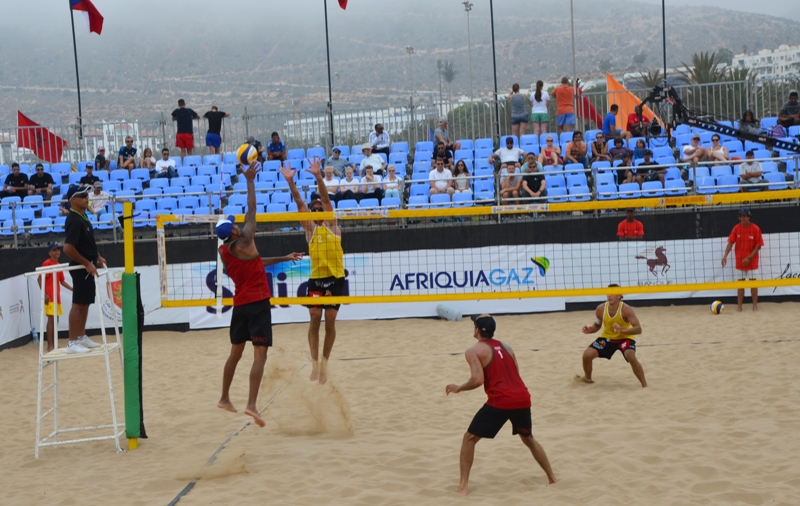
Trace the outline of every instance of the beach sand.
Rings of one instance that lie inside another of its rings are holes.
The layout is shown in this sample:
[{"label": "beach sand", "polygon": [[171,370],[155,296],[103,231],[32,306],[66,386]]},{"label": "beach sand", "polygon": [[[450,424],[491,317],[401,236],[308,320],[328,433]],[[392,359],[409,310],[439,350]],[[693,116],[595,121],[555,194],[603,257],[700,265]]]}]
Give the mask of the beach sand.
[{"label": "beach sand", "polygon": [[[559,482],[552,485],[507,424],[496,439],[478,442],[468,498],[453,495],[459,480],[459,450],[464,430],[486,399],[482,389],[445,396],[445,385],[467,381],[470,372],[462,354],[473,342],[471,321],[451,322],[426,319],[339,322],[328,385],[310,384],[305,324],[276,326],[259,403],[267,424],[262,430],[251,423],[230,441],[210,467],[203,466],[224,441],[248,422],[249,417],[217,409],[222,370],[229,349],[227,329],[187,333],[147,332],[144,338],[144,404],[148,436],[136,451],[116,455],[110,441],[42,449],[40,460],[34,460],[36,393],[36,351],[33,345],[0,352],[0,424],[5,432],[0,457],[2,504],[49,505],[167,504],[195,477],[201,478],[180,505],[359,505],[542,504],[641,505],[798,504],[800,493],[800,392],[797,369],[800,358],[800,303],[763,303],[759,313],[729,311],[714,317],[705,306],[636,308],[644,329],[637,351],[650,387],[642,389],[622,356],[596,361],[593,386],[574,381],[581,368],[581,354],[592,339],[579,331],[594,319],[590,311],[498,317],[498,338],[514,347],[524,379],[532,395],[534,435],[545,448]],[[110,413],[102,360],[80,360],[61,363],[61,419],[66,426],[110,423]],[[234,379],[232,401],[243,411],[252,356],[249,346]],[[113,364],[120,407],[122,392],[118,361]]]}]

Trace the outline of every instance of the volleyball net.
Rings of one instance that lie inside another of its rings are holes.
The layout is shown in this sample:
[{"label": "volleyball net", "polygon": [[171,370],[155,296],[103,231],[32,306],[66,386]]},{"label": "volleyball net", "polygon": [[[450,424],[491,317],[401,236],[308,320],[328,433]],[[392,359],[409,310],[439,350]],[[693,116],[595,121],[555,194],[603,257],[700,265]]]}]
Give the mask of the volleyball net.
[{"label": "volleyball net", "polygon": [[[345,277],[343,295],[325,300],[333,304],[344,304],[597,296],[609,293],[666,293],[800,285],[800,223],[785,206],[796,206],[800,189],[781,192],[583,202],[434,209],[350,209],[327,213],[282,213],[258,214],[256,244],[263,257],[278,256],[294,251],[309,252],[300,220],[337,220],[342,231]],[[162,307],[231,306],[234,287],[217,257],[216,249],[209,245],[203,261],[179,263],[171,262],[170,251],[183,235],[209,234],[210,226],[220,216],[160,215],[156,217]],[[732,229],[737,223],[737,211],[742,207],[752,208],[752,223],[765,225],[764,220],[770,218],[753,280],[739,281],[735,247],[723,268],[721,261]],[[313,304],[320,300],[305,297],[312,263],[307,255],[297,263],[284,262],[265,268],[275,305]],[[643,223],[644,237],[622,241],[616,235],[629,207],[636,210],[635,219]],[[786,217],[776,228],[774,214]],[[235,220],[241,226],[244,216],[238,215]]]}]

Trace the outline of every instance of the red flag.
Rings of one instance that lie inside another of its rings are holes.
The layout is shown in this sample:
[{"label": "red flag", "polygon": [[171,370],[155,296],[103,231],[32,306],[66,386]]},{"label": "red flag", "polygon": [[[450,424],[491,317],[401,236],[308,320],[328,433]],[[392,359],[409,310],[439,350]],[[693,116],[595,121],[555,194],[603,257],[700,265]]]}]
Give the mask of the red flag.
[{"label": "red flag", "polygon": [[578,86],[576,86],[577,92],[580,98],[578,105],[582,112],[581,116],[594,122],[597,126],[601,126],[603,119],[591,102],[588,97],[584,96],[582,89]]},{"label": "red flag", "polygon": [[67,144],[65,140],[52,133],[27,117],[18,110],[17,143],[19,147],[27,148],[33,151],[37,157],[49,163],[57,163],[61,161],[62,153]]},{"label": "red flag", "polygon": [[80,11],[84,12],[90,32],[101,34],[103,25],[104,18],[90,0],[70,0],[71,9],[74,11]]},{"label": "red flag", "polygon": [[338,0],[340,6],[344,11],[346,8],[347,4],[347,0]]}]

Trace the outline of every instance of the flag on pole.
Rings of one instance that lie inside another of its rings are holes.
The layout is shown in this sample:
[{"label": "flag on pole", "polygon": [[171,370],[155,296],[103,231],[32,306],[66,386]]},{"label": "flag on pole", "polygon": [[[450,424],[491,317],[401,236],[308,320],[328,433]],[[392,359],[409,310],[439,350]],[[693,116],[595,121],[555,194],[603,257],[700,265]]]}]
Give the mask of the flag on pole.
[{"label": "flag on pole", "polygon": [[37,157],[49,163],[57,163],[61,161],[62,153],[67,144],[65,140],[54,134],[18,111],[18,118],[17,141],[18,147],[30,149],[34,152]]},{"label": "flag on pole", "polygon": [[578,96],[579,96],[577,103],[581,112],[580,116],[594,122],[597,126],[601,126],[603,119],[594,106],[590,101],[588,97],[584,96],[582,88],[576,86]]},{"label": "flag on pole", "polygon": [[82,11],[87,22],[90,31],[101,35],[104,18],[90,0],[70,0],[72,11]]},{"label": "flag on pole", "polygon": [[[619,129],[623,131],[627,129],[628,117],[641,102],[634,94],[629,91],[613,77],[608,72],[606,76],[607,82],[608,105],[618,104],[619,109],[618,114],[621,121],[618,121]],[[642,116],[651,120],[656,116],[649,107],[645,105],[642,112]]]},{"label": "flag on pole", "polygon": [[338,2],[340,6],[343,10],[345,10],[347,6],[347,0],[338,0]]}]

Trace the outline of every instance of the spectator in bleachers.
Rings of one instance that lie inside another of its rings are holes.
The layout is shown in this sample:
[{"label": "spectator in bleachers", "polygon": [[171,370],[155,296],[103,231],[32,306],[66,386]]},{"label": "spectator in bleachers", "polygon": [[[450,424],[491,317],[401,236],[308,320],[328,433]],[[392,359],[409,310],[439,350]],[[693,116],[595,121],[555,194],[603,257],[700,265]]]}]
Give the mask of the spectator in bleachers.
[{"label": "spectator in bleachers", "polygon": [[432,155],[431,167],[432,171],[435,167],[435,163],[438,158],[442,158],[445,162],[445,166],[448,168],[452,168],[453,158],[451,151],[446,148],[445,144],[441,143],[437,143],[435,146],[434,151]]},{"label": "spectator in bleachers", "polygon": [[539,157],[539,164],[543,167],[554,165],[560,165],[560,159],[558,149],[554,145],[554,140],[553,136],[548,134],[546,138],[546,145],[541,147]]},{"label": "spectator in bleachers", "polygon": [[539,80],[536,84],[536,88],[534,93],[531,97],[531,119],[533,134],[538,135],[547,132],[549,123],[548,105],[550,97],[548,93],[543,90],[543,81]]},{"label": "spectator in bleachers", "polygon": [[592,153],[591,162],[600,161],[606,161],[610,162],[612,158],[611,157],[608,152],[608,144],[602,132],[597,133],[595,141],[592,142]]},{"label": "spectator in bleachers", "polygon": [[501,170],[500,181],[500,189],[501,205],[515,204],[517,201],[511,199],[517,199],[520,195],[520,190],[522,183],[522,175],[517,170],[517,165],[509,163],[505,168]]},{"label": "spectator in bleachers", "polygon": [[230,113],[223,112],[218,110],[217,106],[212,106],[210,111],[208,111],[203,115],[208,121],[208,129],[206,137],[206,145],[208,148],[209,154],[220,154],[221,139],[221,130],[223,118],[230,116]]},{"label": "spectator in bleachers", "polygon": [[168,178],[170,179],[177,176],[176,165],[175,161],[170,159],[170,153],[168,148],[162,148],[162,159],[157,161],[154,167],[154,175],[152,171],[150,176],[157,178]]},{"label": "spectator in bleachers", "polygon": [[[324,169],[324,182],[331,201],[338,202],[341,196],[339,178],[335,177],[333,166],[327,165]],[[314,200],[314,196],[312,194],[312,200]]]},{"label": "spectator in bleachers", "polygon": [[649,149],[644,149],[643,162],[638,165],[635,175],[636,181],[641,188],[643,182],[660,181],[663,186],[664,180],[667,170],[666,168],[656,169],[647,167],[652,166],[656,166],[659,164],[652,160],[653,152]]},{"label": "spectator in bleachers", "polygon": [[97,167],[97,170],[103,170],[110,171],[110,160],[107,159],[105,155],[105,149],[102,145],[98,147],[98,152],[95,158],[95,167]]},{"label": "spectator in bleachers", "polygon": [[85,175],[79,179],[79,184],[82,185],[90,186],[101,179],[98,176],[93,174],[93,168],[91,163],[87,163],[85,167]]},{"label": "spectator in bleachers", "polygon": [[514,83],[512,86],[512,90],[508,97],[511,104],[511,125],[512,135],[518,137],[526,134],[528,115],[526,107],[527,98],[524,94],[520,92],[520,88],[518,83]]},{"label": "spectator in bleachers", "polygon": [[567,144],[566,149],[566,163],[578,163],[583,164],[584,168],[588,168],[589,162],[587,155],[588,147],[583,139],[581,130],[573,132],[572,141]]},{"label": "spectator in bleachers", "polygon": [[681,161],[695,165],[699,162],[707,161],[707,156],[706,149],[700,145],[700,138],[699,134],[694,134],[691,139],[691,144],[683,146],[682,152]]},{"label": "spectator in bleachers", "polygon": [[35,174],[29,178],[28,195],[41,195],[45,201],[49,201],[52,197],[54,180],[50,174],[45,172],[44,169],[43,164],[37,163],[35,169]]},{"label": "spectator in bleachers", "polygon": [[184,99],[179,99],[178,104],[178,108],[173,111],[171,115],[173,120],[177,123],[176,143],[176,147],[180,148],[182,161],[187,154],[192,156],[194,147],[193,138],[193,119],[200,119],[196,112],[186,106]]},{"label": "spectator in bleachers", "polygon": [[277,132],[271,132],[271,142],[266,146],[267,159],[268,161],[275,160],[282,161],[282,162],[287,160],[287,156],[288,150],[285,144],[281,140]]},{"label": "spectator in bleachers", "polygon": [[21,198],[27,194],[29,179],[27,174],[22,174],[18,163],[14,162],[11,166],[11,172],[5,179],[2,191],[0,191],[0,199],[11,196],[18,196]]},{"label": "spectator in bleachers", "polygon": [[[111,201],[111,195],[103,191],[103,185],[102,181],[98,181],[93,184],[93,192],[89,194],[89,202],[87,210],[98,217],[108,212],[107,211],[106,205]],[[116,200],[121,202],[124,200],[118,199]]]},{"label": "spectator in bleachers", "polygon": [[384,198],[402,198],[403,186],[403,180],[397,177],[395,165],[389,165],[387,169],[387,177],[383,181]]},{"label": "spectator in bleachers", "polygon": [[798,103],[798,94],[796,91],[792,91],[789,95],[789,101],[784,104],[778,115],[778,124],[787,129],[791,126],[800,125],[800,103]]},{"label": "spectator in bleachers", "polygon": [[334,148],[332,151],[332,155],[325,161],[326,168],[329,166],[333,168],[334,175],[338,178],[340,178],[343,176],[345,168],[350,165],[349,161],[341,157],[341,152],[339,148]]},{"label": "spectator in bleachers", "polygon": [[517,169],[521,168],[520,160],[527,154],[520,148],[515,148],[513,145],[513,140],[510,136],[506,138],[505,148],[500,148],[489,157],[488,162],[492,164],[499,160],[501,170],[505,167],[515,166]]},{"label": "spectator in bleachers", "polygon": [[340,200],[347,200],[351,199],[355,200],[360,188],[360,182],[359,178],[354,176],[354,168],[350,166],[345,168],[345,178],[340,180],[340,189],[341,193]]},{"label": "spectator in bleachers", "polygon": [[444,143],[446,149],[454,152],[460,149],[460,143],[458,142],[453,143],[450,137],[450,135],[447,129],[448,121],[446,117],[441,117],[437,127],[434,132],[434,138],[433,140],[434,144],[440,143]]},{"label": "spectator in bleachers", "polygon": [[388,157],[390,153],[390,148],[391,142],[388,133],[385,132],[382,124],[379,123],[374,126],[374,131],[369,134],[369,144],[371,145],[373,153],[383,153]]},{"label": "spectator in bleachers", "polygon": [[455,180],[454,189],[454,193],[472,193],[469,176],[470,176],[467,166],[464,160],[459,160],[455,165],[453,173]]},{"label": "spectator in bleachers", "polygon": [[372,145],[368,143],[362,144],[362,153],[365,158],[361,161],[359,169],[359,176],[363,178],[366,174],[366,166],[372,166],[374,174],[382,176],[385,175],[386,164],[381,156],[372,152]]},{"label": "spectator in bleachers", "polygon": [[148,147],[145,147],[142,156],[140,160],[140,168],[147,169],[151,171],[155,168],[156,161],[152,154],[152,150]]},{"label": "spectator in bleachers", "polygon": [[524,174],[530,172],[542,171],[542,166],[538,162],[537,157],[535,153],[527,153],[525,157],[525,162],[520,169],[520,173]]},{"label": "spectator in bleachers", "polygon": [[644,238],[644,230],[643,225],[640,221],[635,219],[635,209],[629,207],[626,211],[626,219],[619,223],[618,227],[617,236],[620,241],[629,240],[640,240]]},{"label": "spectator in bleachers", "polygon": [[612,160],[621,160],[624,156],[628,155],[630,157],[633,153],[624,146],[624,142],[622,138],[618,137],[614,139],[614,147],[609,149],[608,153]]},{"label": "spectator in bleachers", "polygon": [[370,165],[366,165],[364,175],[361,179],[361,187],[360,192],[357,198],[359,202],[364,199],[375,198],[380,202],[383,197],[383,193],[381,186],[382,177],[374,173],[373,167]]},{"label": "spectator in bleachers", "polygon": [[760,122],[756,119],[752,110],[748,110],[744,112],[742,119],[739,122],[738,126],[740,131],[746,133],[757,134],[761,133]]},{"label": "spectator in bleachers", "polygon": [[615,168],[617,172],[617,183],[619,184],[635,182],[635,170],[632,166],[631,161],[631,153],[629,150],[625,150],[625,152],[622,156],[622,163]]},{"label": "spectator in bleachers", "polygon": [[619,110],[619,106],[616,104],[612,104],[609,113],[607,113],[603,121],[602,128],[604,136],[608,139],[617,138],[621,138],[627,141],[632,138],[631,132],[618,130],[616,126],[616,116]]},{"label": "spectator in bleachers", "polygon": [[634,108],[634,112],[630,113],[628,116],[626,130],[631,133],[632,137],[644,137],[647,129],[650,125],[650,119],[643,115],[641,117],[642,109],[641,105],[639,105]]},{"label": "spectator in bleachers", "polygon": [[712,146],[707,149],[708,161],[729,161],[729,153],[726,147],[720,143],[720,136],[715,133],[712,137]]},{"label": "spectator in bleachers", "polygon": [[127,169],[129,172],[136,168],[136,156],[137,150],[133,145],[133,139],[130,135],[125,138],[125,146],[120,149],[118,155],[118,161],[117,163],[118,169]]},{"label": "spectator in bleachers", "polygon": [[[749,149],[746,153],[746,161],[739,166],[740,185],[743,191],[748,191],[748,186],[764,182],[762,175],[762,167],[760,162],[754,160],[754,151]],[[752,187],[752,186],[749,189],[763,190],[767,188],[760,186]]]},{"label": "spectator in bleachers", "polygon": [[447,194],[452,197],[455,190],[452,173],[447,167],[446,169],[444,160],[440,158],[436,160],[436,168],[430,171],[429,175],[430,183],[430,195],[441,194]]},{"label": "spectator in bleachers", "polygon": [[573,131],[575,124],[575,118],[573,101],[575,93],[575,89],[569,82],[569,78],[565,76],[561,78],[561,85],[555,88],[551,95],[556,98],[557,110],[557,131],[558,135],[565,131]]},{"label": "spectator in bleachers", "polygon": [[638,139],[636,142],[635,147],[633,151],[633,160],[635,161],[644,158],[645,151],[647,151],[645,143],[643,139]]},{"label": "spectator in bleachers", "polygon": [[[521,188],[520,189],[520,197],[546,197],[547,193],[546,188],[546,181],[540,169],[538,169],[534,164],[534,168],[523,175]],[[530,203],[530,201],[521,201],[524,203]]]}]

